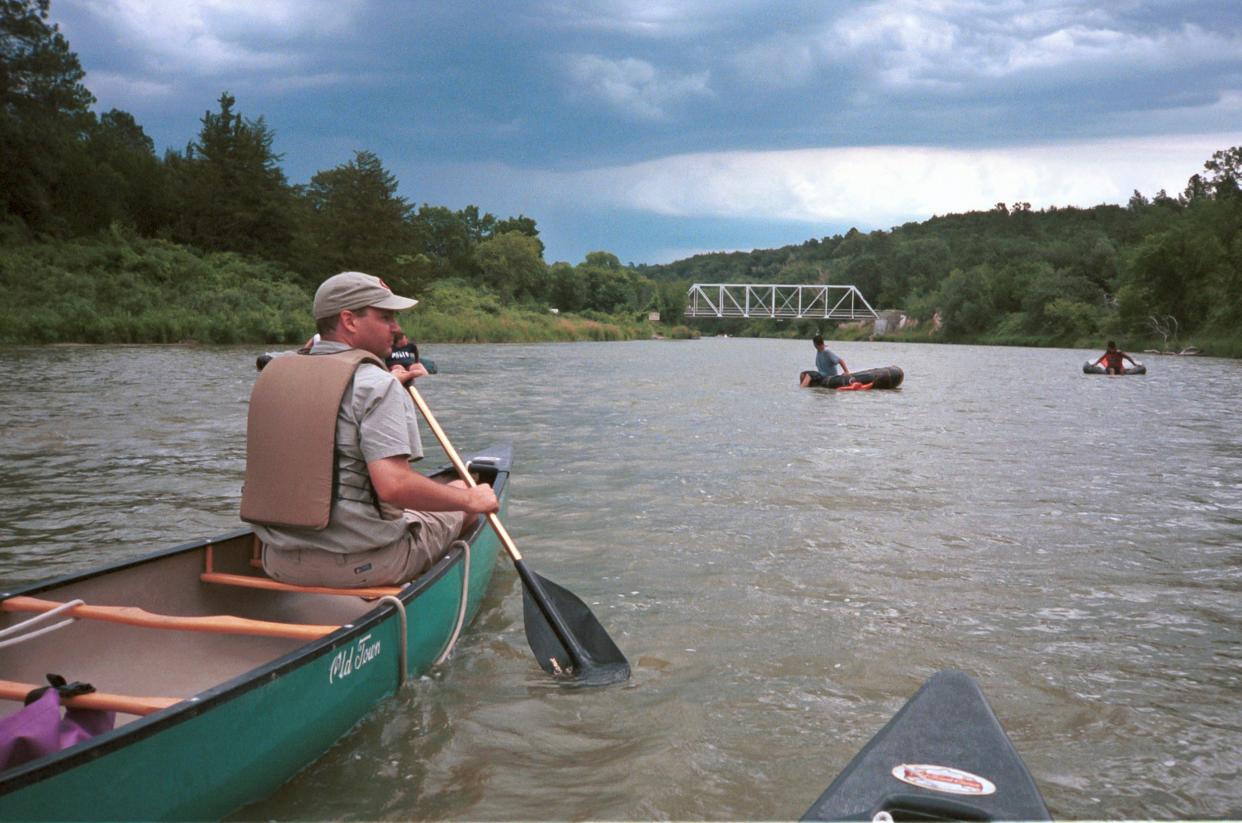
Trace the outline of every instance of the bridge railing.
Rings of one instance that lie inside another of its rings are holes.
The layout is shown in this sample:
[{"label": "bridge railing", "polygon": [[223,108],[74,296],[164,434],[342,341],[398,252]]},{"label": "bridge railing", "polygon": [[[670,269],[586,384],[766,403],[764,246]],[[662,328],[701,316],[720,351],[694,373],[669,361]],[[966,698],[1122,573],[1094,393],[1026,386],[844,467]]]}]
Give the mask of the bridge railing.
[{"label": "bridge railing", "polygon": [[877,313],[854,285],[803,285],[743,284],[729,283],[725,284],[694,284],[688,289],[685,316],[689,318],[739,318],[762,317],[788,319],[802,318],[844,320],[875,318]]}]

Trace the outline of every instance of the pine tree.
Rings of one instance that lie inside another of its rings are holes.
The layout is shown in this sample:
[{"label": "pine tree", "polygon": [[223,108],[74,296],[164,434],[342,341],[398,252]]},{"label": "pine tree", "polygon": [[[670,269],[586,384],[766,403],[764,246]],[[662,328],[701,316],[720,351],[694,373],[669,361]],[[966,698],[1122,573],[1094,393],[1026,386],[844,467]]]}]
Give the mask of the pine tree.
[{"label": "pine tree", "polygon": [[206,250],[234,251],[283,261],[288,258],[295,226],[293,194],[278,163],[283,157],[272,150],[274,135],[261,117],[252,121],[234,111],[235,98],[226,92],[219,97],[219,112],[204,112],[198,141],[188,145],[183,157],[169,158],[178,217],[174,232],[175,238]]},{"label": "pine tree", "polygon": [[81,170],[84,159],[82,139],[94,120],[89,108],[95,99],[81,82],[85,72],[56,25],[48,22],[50,0],[0,0],[0,211],[40,231],[58,231],[66,228],[56,219],[57,189]]},{"label": "pine tree", "polygon": [[384,167],[380,159],[370,151],[358,151],[350,162],[316,174],[304,191],[310,211],[308,222],[309,240],[315,254],[315,265],[324,275],[346,270],[361,270],[381,277],[399,279],[398,257],[414,250],[413,230],[409,222],[412,206],[397,194],[398,182]]}]

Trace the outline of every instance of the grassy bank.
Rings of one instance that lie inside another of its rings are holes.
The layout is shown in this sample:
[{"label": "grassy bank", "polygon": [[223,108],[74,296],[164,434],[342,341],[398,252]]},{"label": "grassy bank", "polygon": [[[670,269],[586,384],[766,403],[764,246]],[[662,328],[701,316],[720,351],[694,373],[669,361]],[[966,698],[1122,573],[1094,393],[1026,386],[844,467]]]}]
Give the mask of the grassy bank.
[{"label": "grassy bank", "polygon": [[422,342],[526,342],[549,341],[611,341],[645,339],[658,335],[674,338],[696,337],[696,332],[685,326],[669,326],[634,320],[622,315],[608,315],[589,311],[578,315],[554,314],[544,305],[506,305],[493,293],[477,290],[458,279],[434,283],[417,308],[408,315],[409,332]]},{"label": "grassy bank", "polygon": [[[241,343],[275,345],[302,343],[314,329],[310,308],[313,295],[298,276],[272,263],[231,253],[203,253],[166,241],[137,238],[115,231],[97,238],[42,243],[0,235],[0,286],[6,298],[0,306],[0,343]],[[409,332],[420,342],[620,341],[658,337],[681,338],[724,333],[734,336],[808,339],[817,331],[834,340],[871,340],[870,324],[834,324],[813,320],[736,319],[689,325],[654,324],[625,313],[553,314],[546,305],[507,303],[492,292],[457,279],[436,281],[419,294],[420,305],[402,318]],[[1242,331],[1209,330],[1167,341],[1153,336],[1031,334],[1010,323],[982,333],[948,339],[926,323],[883,336],[892,341],[1102,349],[1106,339],[1113,336],[1126,351],[1180,349],[1192,345],[1211,356],[1242,357]]]},{"label": "grassy bank", "polygon": [[294,342],[312,330],[308,296],[291,275],[272,265],[228,253],[199,255],[183,247],[156,240],[133,240],[114,234],[99,239],[7,245],[0,251],[0,287],[7,297],[0,311],[0,342],[17,343],[162,343],[188,341],[219,343],[263,342]]},{"label": "grassy bank", "polygon": [[[54,243],[6,242],[0,249],[0,287],[6,298],[0,309],[0,343],[168,343],[173,342],[287,344],[303,342],[314,330],[310,309],[313,296],[294,274],[269,263],[230,253],[203,254],[169,242],[129,237],[117,231],[102,237]],[[540,306],[505,305],[494,295],[457,281],[440,281],[418,296],[421,304],[405,318],[410,334],[423,342],[514,342],[646,339],[654,336],[687,337],[696,334],[686,326],[660,326],[628,317],[598,314],[557,315]]]}]

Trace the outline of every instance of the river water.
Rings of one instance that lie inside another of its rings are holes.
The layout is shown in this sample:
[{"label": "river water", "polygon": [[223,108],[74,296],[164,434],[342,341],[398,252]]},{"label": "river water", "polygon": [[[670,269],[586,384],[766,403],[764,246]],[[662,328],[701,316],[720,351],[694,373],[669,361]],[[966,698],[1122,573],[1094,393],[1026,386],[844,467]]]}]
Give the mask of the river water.
[{"label": "river water", "polygon": [[[850,758],[932,672],[964,669],[979,681],[1057,818],[1241,818],[1242,805],[1242,362],[1148,356],[1148,376],[1083,376],[1088,351],[863,343],[833,345],[854,369],[899,364],[907,376],[899,391],[843,392],[796,388],[797,373],[814,362],[810,342],[711,338],[697,341],[425,347],[442,372],[419,382],[422,393],[459,449],[513,440],[515,463],[508,526],[531,567],[585,598],[634,666],[630,683],[600,690],[560,690],[538,669],[524,639],[520,582],[504,560],[480,615],[448,663],[382,705],[319,761],[270,798],[239,813],[243,819],[780,819],[800,816]],[[251,348],[97,347],[0,349],[0,584],[11,586],[233,529],[243,468],[246,403],[254,374]],[[428,465],[444,461],[427,431]]]}]

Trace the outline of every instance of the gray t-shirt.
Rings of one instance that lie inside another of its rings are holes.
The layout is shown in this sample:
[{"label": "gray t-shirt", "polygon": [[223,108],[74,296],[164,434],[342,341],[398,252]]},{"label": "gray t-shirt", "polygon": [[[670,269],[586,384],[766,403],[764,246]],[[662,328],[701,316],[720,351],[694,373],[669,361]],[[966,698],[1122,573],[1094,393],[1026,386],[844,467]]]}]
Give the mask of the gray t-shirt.
[{"label": "gray t-shirt", "polygon": [[[358,367],[339,407],[336,430],[336,456],[338,471],[338,496],[333,502],[329,525],[322,530],[255,525],[256,533],[268,546],[279,549],[312,548],[341,553],[353,553],[386,547],[406,537],[407,527],[399,509],[385,505],[378,508],[372,493],[366,463],[399,455],[415,461],[423,457],[416,409],[408,393],[397,379],[380,367],[365,362]],[[335,353],[350,349],[345,344],[322,340],[313,346],[310,356]]]},{"label": "gray t-shirt", "polygon": [[817,372],[829,377],[837,375],[840,362],[840,358],[833,352],[825,348],[817,352],[816,359],[816,368]]}]

